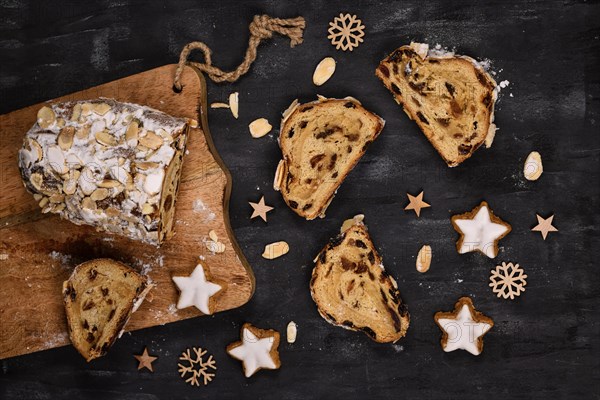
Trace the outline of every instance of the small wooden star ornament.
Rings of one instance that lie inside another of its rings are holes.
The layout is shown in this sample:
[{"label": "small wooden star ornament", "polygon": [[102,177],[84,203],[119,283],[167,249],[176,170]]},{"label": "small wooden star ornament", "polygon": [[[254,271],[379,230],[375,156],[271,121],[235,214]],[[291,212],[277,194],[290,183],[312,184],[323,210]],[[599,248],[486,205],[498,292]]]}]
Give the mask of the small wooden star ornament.
[{"label": "small wooden star ornament", "polygon": [[149,355],[147,348],[148,347],[145,347],[143,353],[140,355],[134,355],[134,356],[138,361],[139,362],[138,366],[138,370],[140,370],[144,368],[146,368],[152,372],[153,372],[153,368],[152,364],[158,357],[153,356]]},{"label": "small wooden star ornament", "polygon": [[264,222],[267,222],[267,216],[266,214],[270,211],[274,209],[274,208],[265,204],[265,200],[263,195],[258,203],[249,202],[253,209],[253,212],[250,218],[253,219],[259,216],[263,219]]},{"label": "small wooden star ornament", "polygon": [[530,230],[540,232],[544,240],[546,240],[546,238],[549,232],[556,232],[559,230],[552,225],[554,214],[549,217],[545,219],[538,214],[536,214],[538,222],[538,225],[537,225],[533,228]]},{"label": "small wooden star ornament", "polygon": [[424,202],[423,199],[424,192],[422,191],[419,195],[415,196],[412,195],[408,193],[407,194],[409,200],[409,204],[403,209],[406,210],[414,210],[418,218],[419,216],[420,218],[420,213],[422,208],[426,208],[431,207],[428,203]]}]

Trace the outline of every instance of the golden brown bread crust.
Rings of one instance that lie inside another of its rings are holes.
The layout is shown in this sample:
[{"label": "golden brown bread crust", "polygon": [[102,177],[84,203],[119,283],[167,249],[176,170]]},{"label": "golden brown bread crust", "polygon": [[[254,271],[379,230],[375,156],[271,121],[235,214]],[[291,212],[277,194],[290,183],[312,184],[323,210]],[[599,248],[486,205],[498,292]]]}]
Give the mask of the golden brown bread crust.
[{"label": "golden brown bread crust", "polygon": [[465,56],[424,54],[420,44],[411,43],[411,46],[402,46],[393,52],[379,64],[376,74],[392,93],[398,104],[402,105],[409,118],[414,120],[434,147],[450,167],[457,166],[472,155],[474,151],[484,143],[488,134],[492,137],[496,129],[493,123],[495,102],[497,97],[496,84],[492,77],[473,59]]},{"label": "golden brown bread crust", "polygon": [[315,302],[322,317],[331,324],[355,331],[362,331],[375,341],[383,343],[394,342],[405,336],[410,320],[407,306],[403,303],[395,281],[385,270],[381,262],[381,258],[368,235],[366,227],[360,222],[351,226],[345,231],[329,242],[317,257],[310,284],[312,297]]},{"label": "golden brown bread crust", "polygon": [[110,259],[95,259],[83,263],[77,266],[68,280],[63,283],[63,295],[70,337],[73,345],[86,360],[90,361],[105,354],[115,341],[123,329],[135,307],[139,305],[151,287],[146,277],[139,274],[124,264]]},{"label": "golden brown bread crust", "polygon": [[280,190],[287,205],[299,215],[309,220],[323,216],[337,189],[365,152],[368,146],[377,138],[384,126],[384,120],[365,109],[358,101],[352,98],[340,99],[331,99],[321,98],[317,101],[301,105],[295,103],[295,108],[284,114],[281,127],[279,141],[283,157],[279,165],[274,184],[275,190]]}]

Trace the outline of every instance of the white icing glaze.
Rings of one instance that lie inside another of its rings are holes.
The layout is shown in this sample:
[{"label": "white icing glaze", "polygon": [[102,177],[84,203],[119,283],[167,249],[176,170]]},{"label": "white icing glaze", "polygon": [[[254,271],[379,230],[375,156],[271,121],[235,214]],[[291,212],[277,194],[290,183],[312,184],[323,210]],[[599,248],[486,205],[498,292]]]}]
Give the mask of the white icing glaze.
[{"label": "white icing glaze", "polygon": [[211,297],[223,288],[219,285],[206,280],[204,269],[202,265],[198,264],[192,273],[189,277],[173,277],[172,279],[179,289],[181,293],[177,306],[178,309],[188,308],[186,307],[194,306],[200,310],[204,314],[211,314],[209,303],[210,297]]},{"label": "white icing glaze", "polygon": [[270,353],[274,342],[274,337],[268,337],[260,339],[249,330],[246,327],[243,331],[242,344],[228,351],[231,356],[242,361],[246,377],[249,377],[255,373],[259,368],[268,369],[278,369]]},{"label": "white icing glaze", "polygon": [[508,229],[506,226],[492,222],[490,218],[489,210],[486,206],[482,206],[473,219],[457,219],[454,221],[463,233],[464,237],[459,253],[462,254],[474,251],[479,250],[490,258],[494,258],[498,255],[494,244]]},{"label": "white icing glaze", "polygon": [[457,319],[447,319],[439,318],[438,323],[447,334],[448,338],[446,344],[443,348],[445,352],[450,352],[459,349],[465,350],[474,355],[479,355],[480,351],[478,345],[478,339],[491,328],[491,324],[480,322],[475,322],[468,306],[464,304],[456,318]]}]

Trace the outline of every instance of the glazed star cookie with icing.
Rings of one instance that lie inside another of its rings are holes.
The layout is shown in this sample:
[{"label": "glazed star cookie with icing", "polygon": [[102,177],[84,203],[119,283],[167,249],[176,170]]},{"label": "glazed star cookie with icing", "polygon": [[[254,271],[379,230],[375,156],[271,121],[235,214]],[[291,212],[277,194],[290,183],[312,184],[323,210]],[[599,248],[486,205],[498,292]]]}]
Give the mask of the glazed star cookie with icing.
[{"label": "glazed star cookie with icing", "polygon": [[454,229],[461,235],[457,243],[457,250],[459,254],[478,251],[484,254],[490,258],[495,258],[498,253],[498,241],[507,235],[512,230],[511,225],[494,215],[485,201],[471,211],[463,214],[453,216],[451,219]]},{"label": "glazed star cookie with icing", "polygon": [[202,313],[207,315],[213,313],[215,302],[213,296],[223,289],[223,284],[218,284],[212,281],[210,276],[201,264],[198,264],[192,273],[189,277],[184,277],[176,276],[172,278],[180,292],[180,297],[177,305],[177,309],[181,309],[193,306],[199,309]]},{"label": "glazed star cookie with icing", "polygon": [[434,317],[435,322],[443,332],[441,343],[442,348],[446,352],[451,352],[458,349],[465,350],[474,355],[479,355],[483,349],[483,336],[493,327],[494,323],[492,319],[475,310],[472,300],[468,297],[461,297],[455,305],[454,311],[450,312],[437,312]]},{"label": "glazed star cookie with icing", "polygon": [[241,361],[243,366],[244,374],[247,379],[260,369],[277,369],[281,366],[278,350],[280,339],[280,334],[276,331],[271,329],[267,330],[254,327],[249,323],[245,323],[241,330],[241,340],[230,344],[226,349],[228,354],[232,357]]}]

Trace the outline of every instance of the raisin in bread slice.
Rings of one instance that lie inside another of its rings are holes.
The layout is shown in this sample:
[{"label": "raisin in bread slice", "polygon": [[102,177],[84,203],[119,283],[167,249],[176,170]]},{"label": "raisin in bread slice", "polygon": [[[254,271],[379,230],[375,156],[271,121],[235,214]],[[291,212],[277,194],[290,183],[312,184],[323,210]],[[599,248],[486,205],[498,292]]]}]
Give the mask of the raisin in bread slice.
[{"label": "raisin in bread slice", "polygon": [[319,100],[301,105],[295,101],[284,114],[281,125],[279,143],[283,157],[278,166],[274,183],[274,190],[280,190],[287,205],[299,215],[309,220],[324,216],[325,211],[339,186],[365,152],[369,144],[377,138],[384,126],[385,120],[367,110],[354,98],[336,99],[328,99],[320,96]]},{"label": "raisin in bread slice", "polygon": [[71,276],[63,285],[63,293],[69,332],[72,344],[86,360],[90,361],[105,354],[120,334],[131,315],[139,306],[148,292],[154,286],[148,283],[147,277],[141,275],[122,263],[108,259],[97,259],[82,263],[75,268]]},{"label": "raisin in bread slice", "polygon": [[427,138],[450,167],[457,166],[472,155],[474,151],[484,143],[489,147],[497,129],[494,123],[494,108],[497,97],[496,83],[480,64],[472,58],[434,50],[429,51],[427,44],[411,43],[411,45],[398,48],[379,64],[376,74],[393,94],[397,103],[402,105],[409,118],[415,121]]},{"label": "raisin in bread slice", "polygon": [[395,342],[405,335],[409,325],[409,315],[406,305],[402,302],[395,280],[384,269],[381,258],[369,237],[366,226],[356,219],[354,223],[327,244],[317,257],[310,284],[312,297],[315,302],[322,317],[331,324],[352,330],[364,332],[372,339],[378,342]]}]

